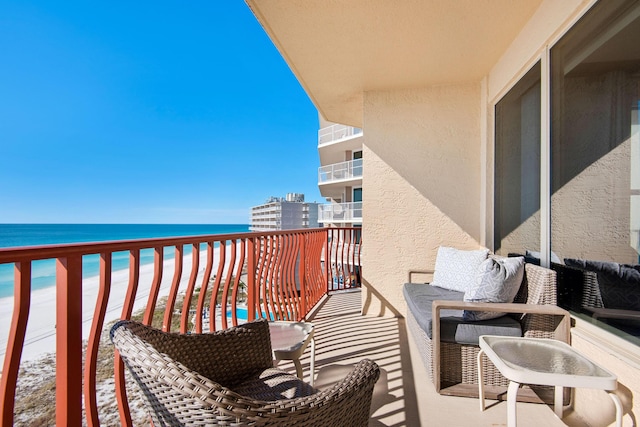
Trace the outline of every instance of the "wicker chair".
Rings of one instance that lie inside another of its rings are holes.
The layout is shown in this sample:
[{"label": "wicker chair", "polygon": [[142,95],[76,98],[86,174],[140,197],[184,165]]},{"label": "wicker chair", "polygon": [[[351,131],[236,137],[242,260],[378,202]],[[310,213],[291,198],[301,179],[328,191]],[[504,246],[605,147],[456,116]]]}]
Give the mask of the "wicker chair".
[{"label": "wicker chair", "polygon": [[[556,306],[556,273],[549,269],[526,263],[523,281],[520,290],[513,303],[506,304],[437,300],[433,302],[432,314],[433,318],[432,339],[421,327],[409,309],[407,316],[407,325],[413,336],[425,366],[439,394],[474,397],[478,397],[477,355],[479,351],[479,345],[445,342],[440,340],[441,330],[440,319],[442,310],[465,310],[492,311],[518,314],[524,337],[555,338],[569,343],[570,316],[568,312]],[[509,383],[485,357],[483,363],[485,375],[484,380],[486,396],[492,398],[506,398],[506,389]],[[527,390],[518,394],[518,400],[539,402],[542,389],[538,389],[534,392]],[[549,396],[544,396],[544,401],[553,402],[553,393]]]},{"label": "wicker chair", "polygon": [[252,425],[257,426],[329,425],[364,426],[368,423],[373,388],[379,376],[379,367],[369,359],[361,360],[341,382],[324,390],[318,390],[294,376],[273,367],[268,321],[259,320],[210,334],[185,334],[167,333],[133,321],[120,321],[113,326],[110,333],[111,339],[128,369],[143,393],[146,405],[155,426],[219,425],[224,426]]}]

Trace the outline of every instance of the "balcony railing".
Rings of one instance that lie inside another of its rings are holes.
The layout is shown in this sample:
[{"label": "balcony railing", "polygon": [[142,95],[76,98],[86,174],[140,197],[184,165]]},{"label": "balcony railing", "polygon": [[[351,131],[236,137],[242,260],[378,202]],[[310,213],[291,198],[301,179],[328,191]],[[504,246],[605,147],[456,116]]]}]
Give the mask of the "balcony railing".
[{"label": "balcony railing", "polygon": [[335,203],[319,205],[318,207],[319,211],[319,217],[318,222],[327,223],[358,222],[362,222],[362,202],[348,202],[346,203]]},{"label": "balcony railing", "polygon": [[360,260],[361,248],[362,228],[335,228],[328,228],[328,251],[331,261],[328,265],[330,269],[328,274],[330,282],[329,284],[330,290],[342,290],[361,286],[361,277],[362,269]]},{"label": "balcony railing", "polygon": [[[97,373],[98,351],[108,309],[115,303],[121,310],[120,319],[130,319],[138,308],[142,322],[168,331],[193,332],[213,331],[260,317],[278,320],[302,320],[328,291],[360,286],[361,268],[360,262],[361,230],[348,228],[323,228],[318,229],[202,236],[0,249],[0,264],[14,264],[14,301],[11,325],[0,325],[9,328],[0,383],[0,427],[13,425],[16,400],[16,387],[22,354],[28,334],[29,312],[37,306],[36,296],[32,296],[33,263],[42,260],[56,260],[55,325],[52,329],[55,336],[56,364],[56,426],[100,426],[97,392]],[[83,292],[87,290],[87,279],[83,279],[83,257],[98,254],[100,261],[97,296],[89,308],[93,307],[93,314],[83,320]],[[126,394],[124,366],[116,352],[115,359],[115,397],[118,403],[121,425],[131,426],[132,422]],[[122,289],[113,279],[112,260],[115,252],[127,252],[129,258],[128,279]],[[141,252],[153,254],[153,275],[141,275]],[[83,346],[83,323],[87,319],[91,324],[86,350]],[[237,307],[246,307],[247,319],[238,318]],[[165,302],[161,291],[165,282],[169,284]],[[173,266],[164,257],[173,251]],[[121,295],[119,301],[112,301],[116,294]]]},{"label": "balcony railing", "polygon": [[330,126],[323,128],[318,131],[318,145],[326,144],[349,137],[350,137],[362,134],[362,129],[344,125],[340,124],[335,124]]},{"label": "balcony railing", "polygon": [[323,166],[318,168],[318,184],[325,184],[340,181],[362,178],[363,172],[363,166],[362,159],[354,159],[354,160]]}]

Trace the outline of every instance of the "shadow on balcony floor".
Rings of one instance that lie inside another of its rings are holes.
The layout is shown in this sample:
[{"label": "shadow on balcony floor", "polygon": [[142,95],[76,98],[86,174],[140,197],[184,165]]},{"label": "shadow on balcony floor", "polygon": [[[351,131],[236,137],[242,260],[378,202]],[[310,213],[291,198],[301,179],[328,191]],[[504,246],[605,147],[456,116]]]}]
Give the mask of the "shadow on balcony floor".
[{"label": "shadow on balcony floor", "polygon": [[[403,318],[362,316],[360,291],[335,294],[329,297],[315,314],[312,320],[316,326],[316,364],[317,368],[316,387],[324,387],[343,377],[351,368],[353,364],[364,358],[373,359],[381,368],[381,375],[374,390],[370,426],[409,425],[419,425],[416,396],[414,392],[406,393],[414,388],[411,376],[406,373],[402,358],[403,353],[408,354],[406,331]],[[413,419],[407,419],[407,414],[414,414]]]},{"label": "shadow on balcony floor", "polygon": [[[316,387],[323,388],[344,377],[354,364],[365,357],[373,360],[381,367],[381,376],[375,387],[372,405],[372,413],[369,426],[506,426],[506,402],[486,401],[489,407],[483,412],[479,412],[479,405],[476,399],[442,396],[436,393],[409,335],[403,318],[361,316],[361,293],[357,290],[333,294],[326,298],[308,319],[315,324],[316,354]],[[566,425],[555,417],[551,408],[545,405],[533,404],[518,404],[518,419],[520,427],[561,426]],[[309,381],[309,348],[302,359],[305,380]],[[294,364],[282,361],[279,367],[295,372]]]}]

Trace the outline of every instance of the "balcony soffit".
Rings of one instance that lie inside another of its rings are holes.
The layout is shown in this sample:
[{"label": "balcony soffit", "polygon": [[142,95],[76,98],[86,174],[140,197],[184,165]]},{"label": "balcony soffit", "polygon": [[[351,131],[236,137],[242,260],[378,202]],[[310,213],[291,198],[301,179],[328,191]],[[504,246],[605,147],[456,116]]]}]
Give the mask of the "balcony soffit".
[{"label": "balcony soffit", "polygon": [[[362,176],[347,178],[343,179],[330,181],[319,184],[320,190],[329,192],[333,192],[333,194],[340,194],[347,187],[358,187],[362,186]],[[323,193],[323,197],[327,197]],[[337,191],[339,193],[334,193]]]},{"label": "balcony soffit", "polygon": [[400,2],[385,0],[245,0],[322,115],[333,122],[362,127],[363,92],[369,91],[401,89],[462,82],[478,81],[484,77],[537,9],[542,0],[404,0]]},{"label": "balcony soffit", "polygon": [[352,188],[362,186],[361,180],[357,181],[353,181],[348,183],[344,183],[332,185],[328,184],[318,186],[321,196],[326,199],[330,198],[335,200],[342,199],[344,195],[347,191],[346,187],[348,186]]},{"label": "balcony soffit", "polygon": [[359,136],[341,141],[337,143],[325,144],[318,147],[318,151],[321,165],[324,166],[337,163],[342,162],[347,160],[345,155],[347,151],[361,151],[363,146],[363,138],[361,133]]}]

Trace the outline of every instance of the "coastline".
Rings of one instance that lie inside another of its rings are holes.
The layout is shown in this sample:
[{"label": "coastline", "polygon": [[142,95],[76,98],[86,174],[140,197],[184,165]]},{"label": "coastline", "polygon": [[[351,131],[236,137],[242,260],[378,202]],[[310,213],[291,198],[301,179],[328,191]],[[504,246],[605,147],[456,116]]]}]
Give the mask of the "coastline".
[{"label": "coastline", "polygon": [[[55,328],[56,286],[32,291],[28,324],[21,358],[22,362],[37,359],[48,353],[55,352],[56,339]],[[128,287],[129,273],[127,269],[114,271],[112,275],[111,287],[104,324],[111,322],[120,318]],[[99,290],[99,276],[94,276],[83,279],[82,302],[82,332],[83,340],[88,339],[92,324],[96,302]],[[0,298],[0,358],[4,359],[13,314],[14,296]],[[140,265],[140,277],[133,312],[135,312],[146,305],[154,274],[154,264]],[[175,268],[175,260],[164,260],[163,269],[163,276],[159,293],[159,298],[169,294]],[[193,257],[189,254],[184,256],[182,277],[179,288],[182,292],[186,288],[190,275]],[[196,287],[201,283],[207,256],[205,251],[200,254],[198,275],[196,281]],[[231,247],[226,247],[225,272],[229,264]],[[215,257],[213,265],[212,275],[216,273],[219,263],[219,257]]]},{"label": "coastline", "polygon": [[[113,242],[125,240],[143,240],[159,238],[174,238],[192,236],[205,236],[247,233],[249,227],[245,224],[46,224],[15,223],[9,224],[0,223],[0,250],[56,245]],[[45,259],[36,261],[32,265],[32,292],[55,285],[55,259]],[[0,264],[0,298],[13,296],[13,267],[9,264]],[[99,274],[99,254],[90,254],[83,257],[83,280]],[[116,251],[112,256],[112,263],[114,271],[128,268],[128,254]],[[153,249],[141,249],[140,256],[141,265],[152,262],[154,257]],[[170,245],[164,255],[166,259],[173,258]],[[185,253],[190,252],[190,244],[184,248]]]}]

